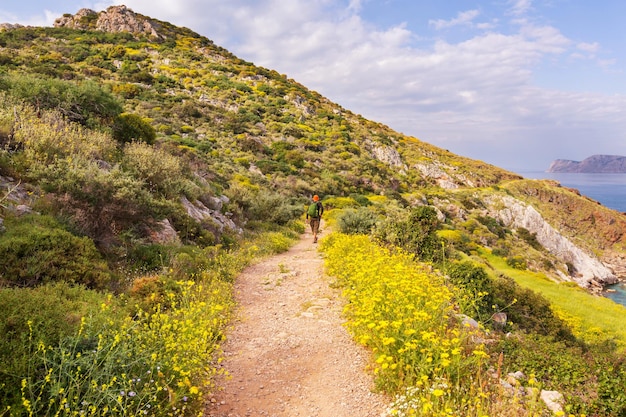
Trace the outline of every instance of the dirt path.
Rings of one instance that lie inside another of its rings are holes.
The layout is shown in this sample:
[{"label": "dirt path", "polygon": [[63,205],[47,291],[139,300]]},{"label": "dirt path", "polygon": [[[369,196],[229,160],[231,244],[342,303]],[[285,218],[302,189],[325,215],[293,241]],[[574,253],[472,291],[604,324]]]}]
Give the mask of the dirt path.
[{"label": "dirt path", "polygon": [[237,279],[235,287],[236,297],[240,307],[238,317],[224,347],[226,359],[223,364],[232,377],[219,383],[224,389],[213,397],[205,415],[213,417],[272,416],[343,417],[367,417],[384,415],[386,398],[372,392],[373,386],[372,379],[366,373],[367,353],[354,343],[342,324],[341,311],[342,306],[338,290],[329,287],[328,280],[323,274],[323,261],[312,241],[312,235],[308,231],[299,242],[287,252],[273,257],[247,268]]}]

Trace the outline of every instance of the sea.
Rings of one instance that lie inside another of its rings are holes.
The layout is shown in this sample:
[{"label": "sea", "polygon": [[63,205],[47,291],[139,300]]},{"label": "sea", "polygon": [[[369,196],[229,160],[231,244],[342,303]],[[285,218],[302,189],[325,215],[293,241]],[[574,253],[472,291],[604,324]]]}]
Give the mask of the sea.
[{"label": "sea", "polygon": [[[558,181],[562,185],[568,187],[577,189],[580,193],[598,202],[607,207],[617,211],[626,213],[626,174],[582,173],[550,173],[539,171],[516,171],[525,178],[534,179],[550,179]],[[604,295],[617,303],[626,306],[626,281],[618,284],[607,287]]]}]

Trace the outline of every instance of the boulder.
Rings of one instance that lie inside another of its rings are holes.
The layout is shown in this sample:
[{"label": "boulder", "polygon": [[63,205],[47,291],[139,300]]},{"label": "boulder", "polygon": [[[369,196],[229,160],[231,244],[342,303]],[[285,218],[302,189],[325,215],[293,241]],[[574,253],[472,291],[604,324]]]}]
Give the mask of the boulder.
[{"label": "boulder", "polygon": [[163,244],[175,244],[177,245],[181,243],[178,235],[176,231],[172,226],[168,219],[164,219],[157,224],[157,230],[153,231],[150,237],[153,242]]}]

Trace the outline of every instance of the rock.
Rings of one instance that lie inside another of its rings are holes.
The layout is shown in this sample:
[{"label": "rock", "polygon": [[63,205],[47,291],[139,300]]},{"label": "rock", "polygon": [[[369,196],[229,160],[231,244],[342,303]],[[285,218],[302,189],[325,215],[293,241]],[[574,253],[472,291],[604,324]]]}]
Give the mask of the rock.
[{"label": "rock", "polygon": [[193,203],[184,197],[182,197],[181,201],[186,210],[188,215],[195,220],[201,223],[206,220],[210,220],[215,225],[218,232],[221,233],[227,228],[239,234],[243,233],[243,230],[239,227],[230,219],[225,215],[218,211],[212,210],[204,205],[202,202],[197,200]]},{"label": "rock", "polygon": [[424,163],[416,164],[415,163],[414,168],[418,169],[424,177],[434,179],[441,188],[448,189],[456,189],[460,187],[450,175],[443,169],[443,165],[436,162],[433,162],[428,164]]},{"label": "rock", "polygon": [[462,327],[464,328],[475,329],[479,329],[479,325],[477,321],[470,317],[466,315],[462,314],[457,314],[456,316],[461,322]]},{"label": "rock", "polygon": [[540,397],[546,405],[549,410],[556,414],[563,411],[562,404],[564,399],[562,394],[556,391],[551,391],[541,390]]},{"label": "rock", "polygon": [[33,209],[28,206],[23,204],[22,204],[15,206],[14,212],[19,216],[20,216],[28,214],[33,213]]},{"label": "rock", "polygon": [[165,219],[157,224],[158,231],[153,232],[151,236],[151,240],[156,243],[167,244],[181,244],[180,240],[176,231],[172,226],[168,219]]},{"label": "rock", "polygon": [[493,314],[491,318],[494,324],[494,327],[501,330],[506,326],[507,320],[507,314],[503,312],[501,312]]},{"label": "rock", "polygon": [[23,28],[24,26],[20,24],[1,23],[0,26],[0,32],[2,31]]},{"label": "rock", "polygon": [[376,144],[373,142],[368,142],[366,145],[369,151],[374,158],[392,167],[399,169],[401,173],[406,172],[407,168],[402,159],[400,155],[396,149],[389,146],[382,145]]},{"label": "rock", "polygon": [[158,39],[163,39],[166,37],[160,33],[161,25],[157,22],[144,16],[137,14],[125,6],[112,6],[99,13],[87,8],[80,9],[75,15],[67,14],[55,20],[54,27],[66,27],[83,30],[98,30],[111,33],[126,32],[134,34],[145,34]]}]

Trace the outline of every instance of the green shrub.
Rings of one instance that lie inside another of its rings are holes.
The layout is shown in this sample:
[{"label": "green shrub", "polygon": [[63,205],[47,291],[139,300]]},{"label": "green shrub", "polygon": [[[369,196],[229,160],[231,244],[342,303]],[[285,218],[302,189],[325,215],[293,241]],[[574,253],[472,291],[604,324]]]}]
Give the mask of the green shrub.
[{"label": "green shrub", "polygon": [[86,237],[78,237],[65,230],[51,217],[34,215],[30,215],[16,219],[6,218],[6,231],[0,236],[0,282],[14,286],[31,287],[55,281],[82,284],[92,288],[104,288],[110,279],[110,273],[106,264],[90,239]]},{"label": "green shrub", "polygon": [[143,273],[154,271],[164,268],[164,266],[169,264],[172,248],[158,244],[137,244],[131,246],[127,253],[127,262],[132,269]]},{"label": "green shrub", "polygon": [[80,329],[52,345],[39,344],[36,339],[28,340],[34,363],[45,363],[46,367],[42,370],[30,367],[17,386],[22,388],[21,401],[11,412],[15,415],[133,415],[178,416],[199,415],[204,405],[205,391],[214,385],[212,379],[222,371],[215,365],[221,360],[219,346],[223,337],[223,329],[229,320],[230,302],[230,284],[215,282],[206,285],[185,281],[169,280],[164,284],[168,287],[165,296],[169,308],[161,309],[158,305],[152,310],[135,312],[133,317],[116,317],[113,311],[117,306],[116,302],[101,303],[100,316],[107,315],[110,320],[96,322],[89,317]]},{"label": "green shrub", "polygon": [[441,240],[436,233],[439,226],[439,223],[435,209],[429,206],[420,206],[412,209],[404,219],[393,219],[389,218],[380,224],[375,231],[375,236],[380,240],[386,243],[398,246],[413,254],[423,261],[438,261],[442,259],[442,249]]},{"label": "green shrub", "polygon": [[501,339],[497,350],[503,352],[504,362],[503,373],[521,371],[528,375],[534,375],[543,389],[559,391],[564,395],[568,413],[578,415],[603,416],[626,416],[626,393],[623,389],[626,385],[626,358],[611,351],[606,351],[593,347],[585,349],[558,341],[551,337],[534,334],[516,334],[515,336]]},{"label": "green shrub", "polygon": [[497,310],[506,312],[509,321],[514,323],[516,327],[522,330],[548,336],[571,343],[577,342],[570,328],[560,319],[553,312],[548,301],[541,295],[529,289],[520,287],[512,278],[501,276],[492,281],[492,286],[489,291],[493,298],[493,303]]},{"label": "green shrub", "polygon": [[134,178],[140,179],[144,182],[146,189],[152,193],[157,193],[163,196],[172,198],[180,195],[184,189],[186,180],[183,171],[183,165],[181,159],[161,149],[156,148],[144,143],[134,142],[127,144],[124,148],[124,153],[121,164],[124,170],[132,174]]},{"label": "green shrub", "polygon": [[360,205],[365,207],[369,206],[373,204],[367,197],[361,194],[359,194],[353,193],[349,195],[349,197],[356,201]]},{"label": "green shrub", "polygon": [[0,89],[6,90],[12,95],[23,100],[39,110],[56,110],[65,116],[68,120],[92,127],[109,124],[122,110],[122,106],[113,95],[105,91],[96,83],[92,81],[84,81],[79,83],[53,78],[40,77],[29,75],[4,76],[0,83]]},{"label": "green shrub", "polygon": [[[490,293],[492,289],[492,282],[482,266],[476,265],[469,261],[451,263],[447,267],[446,272],[453,284],[464,291],[468,298],[465,302],[462,309],[465,314],[481,319],[489,319],[492,312],[493,299]],[[461,298],[457,294],[457,299]]]},{"label": "green shrub", "polygon": [[506,260],[507,265],[513,268],[521,270],[526,270],[528,267],[526,259],[521,256],[513,256],[511,257],[507,257]]},{"label": "green shrub", "polygon": [[57,282],[31,289],[27,288],[0,288],[0,333],[0,395],[0,405],[17,405],[21,403],[20,387],[22,379],[31,371],[40,369],[44,364],[33,359],[39,342],[45,346],[57,345],[62,338],[76,332],[81,324],[81,318],[95,311],[104,300],[104,295],[76,286],[71,287],[67,283]]},{"label": "green shrub", "polygon": [[533,248],[537,250],[543,250],[543,246],[538,242],[536,235],[536,233],[531,233],[531,232],[524,228],[518,228],[517,231],[518,236],[527,243]]},{"label": "green shrub", "polygon": [[337,220],[339,231],[346,234],[369,234],[375,225],[376,225],[377,219],[376,215],[370,210],[366,208],[360,208],[356,210],[352,209],[348,209],[341,213]]},{"label": "green shrub", "polygon": [[147,190],[143,181],[122,170],[119,166],[109,169],[103,169],[94,161],[80,161],[69,158],[56,161],[46,166],[39,166],[31,172],[32,177],[41,181],[44,185],[44,190],[50,193],[50,200],[54,209],[70,218],[74,226],[82,233],[91,237],[100,245],[109,245],[122,231],[130,231],[140,235],[145,234],[156,218],[164,218],[172,209],[173,202],[156,198]]},{"label": "green shrub", "polygon": [[128,143],[134,141],[140,141],[149,144],[154,144],[156,137],[156,131],[148,122],[139,115],[126,113],[121,113],[115,120],[113,127],[113,136],[119,143]]},{"label": "green shrub", "polygon": [[502,225],[499,221],[492,217],[488,216],[478,216],[477,219],[480,223],[486,226],[488,230],[497,236],[502,239],[506,236],[507,231]]},{"label": "green shrub", "polygon": [[297,219],[302,215],[304,210],[301,204],[289,198],[277,193],[269,191],[259,192],[253,185],[248,186],[232,186],[228,191],[228,195],[231,200],[231,205],[241,210],[244,220],[267,222],[279,225],[286,225],[291,220]]},{"label": "green shrub", "polygon": [[[59,159],[68,158],[70,162],[81,162],[87,159],[111,160],[116,150],[116,144],[109,135],[99,131],[91,130],[76,123],[72,123],[63,118],[57,111],[45,111],[37,112],[34,108],[29,106],[19,105],[16,110],[19,111],[19,123],[15,124],[14,141],[18,143],[24,151],[22,156],[25,160],[25,170],[36,170],[44,168]],[[71,168],[71,163],[66,169]]]}]

